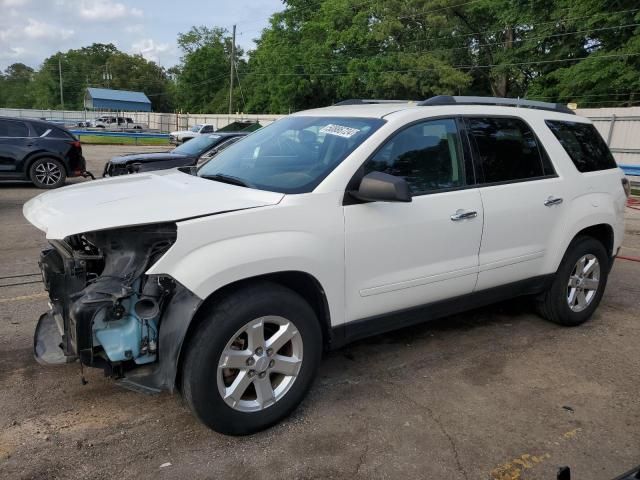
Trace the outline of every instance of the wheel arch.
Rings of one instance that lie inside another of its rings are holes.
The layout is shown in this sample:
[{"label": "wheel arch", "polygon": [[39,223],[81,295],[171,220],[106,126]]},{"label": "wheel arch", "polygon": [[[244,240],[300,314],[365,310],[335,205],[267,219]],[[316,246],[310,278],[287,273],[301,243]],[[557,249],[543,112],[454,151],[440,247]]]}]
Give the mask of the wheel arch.
[{"label": "wheel arch", "polygon": [[575,234],[572,240],[572,243],[578,236],[588,236],[594,238],[602,243],[610,258],[614,255],[613,249],[614,247],[614,230],[612,226],[606,223],[601,223],[584,228]]},{"label": "wheel arch", "polygon": [[563,235],[563,240],[551,261],[545,269],[545,273],[555,273],[560,267],[562,261],[567,254],[572,243],[580,236],[587,236],[595,239],[601,243],[604,247],[610,260],[613,258],[616,243],[615,228],[605,219],[598,219],[598,221],[591,222],[580,225]]},{"label": "wheel arch", "polygon": [[207,311],[226,295],[257,282],[272,282],[288,288],[297,293],[308,302],[316,314],[321,325],[323,348],[327,349],[331,342],[331,323],[329,305],[324,289],[318,280],[311,274],[301,271],[290,270],[259,275],[238,280],[223,286],[210,294],[200,305],[190,321],[182,340],[176,361],[174,388],[180,390],[182,370],[185,354],[189,344],[200,324],[206,320]]}]

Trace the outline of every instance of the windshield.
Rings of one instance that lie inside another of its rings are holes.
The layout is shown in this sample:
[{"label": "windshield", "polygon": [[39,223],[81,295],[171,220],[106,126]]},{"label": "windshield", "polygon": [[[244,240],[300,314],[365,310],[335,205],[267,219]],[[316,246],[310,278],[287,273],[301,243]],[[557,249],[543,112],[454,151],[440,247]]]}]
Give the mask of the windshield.
[{"label": "windshield", "polygon": [[207,150],[219,142],[222,136],[217,135],[203,135],[195,138],[175,148],[172,152],[183,155],[199,155]]},{"label": "windshield", "polygon": [[191,127],[190,130],[191,132],[195,132],[197,133],[201,129],[202,125],[198,124]]},{"label": "windshield", "polygon": [[312,191],[334,168],[367,138],[385,122],[380,119],[333,117],[320,117],[293,116],[287,117],[253,133],[242,141],[229,147],[203,166],[197,173],[202,177],[213,177],[217,176],[232,177],[255,188],[286,193],[304,193]]}]

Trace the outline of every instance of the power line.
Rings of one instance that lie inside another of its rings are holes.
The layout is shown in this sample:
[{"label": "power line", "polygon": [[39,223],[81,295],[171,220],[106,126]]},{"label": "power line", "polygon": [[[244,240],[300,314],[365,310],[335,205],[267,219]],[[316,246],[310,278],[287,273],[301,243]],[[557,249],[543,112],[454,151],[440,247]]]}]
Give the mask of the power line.
[{"label": "power line", "polygon": [[[452,68],[464,70],[510,66],[520,66],[538,64],[560,63],[581,61],[596,58],[600,59],[605,58],[620,58],[625,57],[640,56],[640,53],[630,53],[628,54],[591,55],[575,58],[546,60],[527,62],[502,63],[498,64],[474,65],[451,65]],[[346,75],[355,75],[365,73],[373,74],[392,73],[421,73],[431,71],[435,68],[422,69],[388,70],[382,70],[366,72],[329,72],[307,73],[292,73],[294,72],[280,73],[275,72],[261,73],[258,71],[250,71],[247,75],[292,76],[323,76]]]},{"label": "power line", "polygon": [[[486,30],[466,34],[462,34],[458,36],[445,35],[435,36],[404,42],[397,45],[403,47],[416,44],[428,42],[434,40],[456,40],[456,38],[474,37],[489,34],[501,33],[503,30]],[[630,13],[640,11],[640,8],[624,10],[613,12],[593,14],[585,16],[573,17],[542,22],[526,24],[527,27],[533,27],[543,25],[555,24],[588,18],[591,19],[597,16],[608,15],[612,15],[620,13]],[[362,47],[342,45],[343,48],[348,48],[350,53],[356,52],[379,51],[385,45],[362,46]],[[291,46],[291,41],[281,41],[279,42],[269,42],[265,44],[270,47],[287,46]],[[597,31],[597,29],[585,29],[580,32],[585,33],[591,31]],[[568,34],[574,34],[577,32],[565,32]],[[604,27],[613,29],[617,27]],[[452,47],[455,48],[467,48],[465,47]],[[545,38],[543,36],[538,38]]]},{"label": "power line", "polygon": [[[584,33],[620,29],[635,27],[640,26],[640,23],[631,24],[611,27],[605,27],[597,29],[593,29],[561,33],[543,36],[517,39],[510,42],[526,42],[549,38],[555,38],[575,35]],[[509,41],[502,42],[492,42],[470,46],[459,47],[437,48],[412,51],[408,51],[390,50],[390,53],[399,53],[407,55],[413,55],[425,53],[437,53],[460,50],[470,50],[473,48],[479,48],[494,45],[505,45],[509,43]],[[293,64],[292,67],[328,66],[332,66],[335,64],[328,62],[323,62],[299,64]],[[366,57],[350,57],[348,60],[360,59]]]}]

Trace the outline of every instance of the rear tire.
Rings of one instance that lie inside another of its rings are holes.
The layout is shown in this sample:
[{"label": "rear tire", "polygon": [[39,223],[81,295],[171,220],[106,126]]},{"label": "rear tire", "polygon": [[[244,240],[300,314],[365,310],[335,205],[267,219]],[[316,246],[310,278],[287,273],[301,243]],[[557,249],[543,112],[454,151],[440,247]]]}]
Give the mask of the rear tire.
[{"label": "rear tire", "polygon": [[250,434],[272,426],[290,414],[302,400],[311,386],[321,359],[322,349],[322,331],[314,311],[302,297],[288,288],[269,282],[260,282],[237,290],[225,296],[213,306],[202,320],[188,344],[182,370],[182,392],[186,403],[198,419],[217,432],[232,435]]},{"label": "rear tire", "polygon": [[602,243],[592,237],[586,236],[579,236],[570,244],[556,273],[554,280],[549,289],[537,297],[536,301],[538,313],[546,319],[563,326],[579,326],[590,318],[601,301],[607,282],[610,263],[610,259]]},{"label": "rear tire", "polygon": [[64,185],[66,178],[66,173],[64,165],[59,160],[52,158],[41,158],[34,161],[29,170],[29,178],[37,188],[46,189],[53,189]]}]

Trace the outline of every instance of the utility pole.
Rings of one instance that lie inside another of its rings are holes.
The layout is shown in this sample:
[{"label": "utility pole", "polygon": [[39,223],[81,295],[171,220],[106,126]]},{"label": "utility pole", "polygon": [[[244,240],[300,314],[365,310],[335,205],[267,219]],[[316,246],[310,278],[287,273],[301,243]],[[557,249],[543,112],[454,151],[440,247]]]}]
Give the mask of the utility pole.
[{"label": "utility pole", "polygon": [[233,92],[234,72],[235,52],[236,30],[236,25],[233,25],[232,43],[231,47],[230,66],[230,79],[229,102],[229,115],[233,114]]},{"label": "utility pole", "polygon": [[62,73],[61,64],[61,60],[60,55],[58,59],[59,67],[59,78],[60,94],[61,106],[64,111],[63,85]]},{"label": "utility pole", "polygon": [[107,88],[110,88],[110,82],[112,79],[112,75],[110,70],[108,64],[104,64],[103,80],[106,82]]}]

